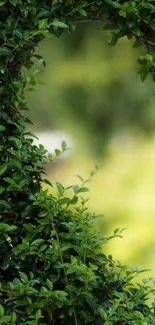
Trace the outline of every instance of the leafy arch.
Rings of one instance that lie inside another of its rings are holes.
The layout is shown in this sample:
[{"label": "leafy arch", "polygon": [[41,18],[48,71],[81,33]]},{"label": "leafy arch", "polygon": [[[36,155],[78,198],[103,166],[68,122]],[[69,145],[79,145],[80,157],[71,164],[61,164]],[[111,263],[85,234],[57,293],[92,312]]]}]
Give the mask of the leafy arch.
[{"label": "leafy arch", "polygon": [[[33,58],[38,59],[38,65],[45,65],[44,59],[35,54],[35,49],[42,40],[52,34],[59,37],[66,28],[71,33],[78,22],[103,22],[104,28],[109,29],[111,33],[110,45],[115,45],[119,37],[135,38],[135,46],[141,45],[146,47],[146,55],[139,58],[140,68],[139,73],[143,81],[149,72],[155,81],[155,42],[154,38],[155,22],[155,1],[124,1],[98,0],[94,1],[68,0],[64,1],[38,0],[0,0],[0,171],[0,324],[34,325],[43,324],[70,324],[81,325],[86,324],[103,325],[117,324],[130,325],[154,324],[154,311],[145,302],[148,298],[148,294],[154,290],[148,286],[132,286],[131,280],[139,273],[139,269],[135,270],[120,264],[116,265],[111,256],[106,257],[101,250],[101,244],[106,242],[112,237],[121,236],[117,229],[113,235],[99,240],[98,235],[92,228],[94,216],[87,212],[84,199],[79,199],[78,194],[88,191],[85,185],[88,180],[84,180],[80,177],[82,183],[81,187],[75,185],[71,186],[73,193],[72,198],[65,194],[67,190],[61,184],[57,183],[58,196],[49,195],[47,191],[42,191],[42,182],[52,185],[45,177],[45,167],[47,160],[46,151],[42,145],[38,148],[33,144],[33,140],[27,138],[27,134],[32,135],[27,125],[32,123],[20,113],[28,108],[23,94],[36,86],[35,73],[28,73],[34,63]],[[66,151],[66,144],[62,142],[62,151]],[[62,153],[56,149],[56,156]],[[51,160],[55,158],[48,156]]]}]

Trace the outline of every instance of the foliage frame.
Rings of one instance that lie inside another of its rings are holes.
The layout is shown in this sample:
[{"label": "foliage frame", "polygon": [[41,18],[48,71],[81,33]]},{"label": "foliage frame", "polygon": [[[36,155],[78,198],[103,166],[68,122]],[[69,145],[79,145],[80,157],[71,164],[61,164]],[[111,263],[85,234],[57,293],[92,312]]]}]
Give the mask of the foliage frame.
[{"label": "foliage frame", "polygon": [[[43,182],[53,186],[46,177],[45,167],[48,159],[52,160],[56,158],[48,154],[43,146],[36,147],[27,135],[33,136],[28,125],[32,123],[22,115],[22,110],[29,110],[24,95],[26,91],[32,91],[36,85],[35,76],[45,64],[44,60],[41,56],[36,54],[35,49],[42,40],[52,34],[59,37],[64,30],[72,32],[77,23],[94,22],[103,22],[105,28],[111,31],[110,45],[115,45],[119,37],[135,38],[135,46],[143,45],[146,49],[146,55],[139,58],[140,67],[139,72],[142,82],[150,72],[154,82],[155,50],[154,36],[155,26],[155,1],[113,1],[109,0],[91,1],[7,0],[0,0],[0,138],[0,150],[1,154],[0,163],[0,324],[23,324],[36,325],[51,324],[62,325],[67,323],[78,325],[88,324],[101,325],[137,325],[154,324],[154,302],[150,308],[147,302],[150,293],[154,293],[154,289],[148,283],[133,285],[133,280],[141,270],[122,265],[113,261],[112,256],[106,256],[102,251],[102,245],[110,239],[121,235],[118,230],[114,231],[114,235],[100,239],[93,229],[94,216],[87,211],[86,202],[80,195],[88,190],[85,185],[96,171],[92,172],[86,181],[80,177],[81,186],[73,185],[67,189],[57,182],[57,196],[52,195],[42,189]],[[63,141],[61,150],[55,150],[56,157],[66,150],[66,145]],[[72,191],[72,196],[66,194],[68,190]],[[34,71],[30,70],[34,66]]]}]

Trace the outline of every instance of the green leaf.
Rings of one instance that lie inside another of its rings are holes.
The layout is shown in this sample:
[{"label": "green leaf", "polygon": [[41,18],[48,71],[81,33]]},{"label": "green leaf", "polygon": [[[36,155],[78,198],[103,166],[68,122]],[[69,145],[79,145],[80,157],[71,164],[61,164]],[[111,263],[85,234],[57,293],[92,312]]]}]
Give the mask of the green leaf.
[{"label": "green leaf", "polygon": [[52,22],[51,25],[54,26],[61,28],[69,28],[67,24],[63,22],[56,20]]},{"label": "green leaf", "polygon": [[55,153],[57,157],[58,156],[61,154],[61,150],[57,149],[55,149]]},{"label": "green leaf", "polygon": [[42,211],[39,213],[39,217],[44,217],[48,215],[48,212],[46,211]]},{"label": "green leaf", "polygon": [[16,226],[12,225],[13,226],[9,226],[6,230],[6,232],[12,232],[16,230],[18,228]]},{"label": "green leaf", "polygon": [[18,149],[21,149],[22,145],[22,144],[21,140],[15,137],[11,136],[9,139],[10,142],[15,142],[16,145]]},{"label": "green leaf", "polygon": [[142,5],[143,7],[151,10],[151,12],[153,12],[154,14],[155,10],[155,6],[149,3],[142,3]]},{"label": "green leaf", "polygon": [[56,185],[59,195],[62,196],[64,192],[64,188],[61,184],[57,182]]},{"label": "green leaf", "polygon": [[48,279],[47,278],[46,283],[48,287],[52,292],[53,289],[53,283]]},{"label": "green leaf", "polygon": [[0,48],[0,57],[2,55],[3,56],[7,56],[13,53],[11,51],[8,47],[4,46]]},{"label": "green leaf", "polygon": [[116,45],[116,44],[118,40],[118,35],[116,34],[112,34],[110,39],[108,43],[108,44],[112,46]]},{"label": "green leaf", "polygon": [[14,180],[12,178],[8,177],[4,177],[3,180],[10,184],[15,184]]},{"label": "green leaf", "polygon": [[106,311],[102,308],[100,308],[99,312],[102,319],[106,321],[107,319],[107,315]]},{"label": "green leaf", "polygon": [[14,6],[16,6],[18,2],[18,0],[9,0],[10,3]]},{"label": "green leaf", "polygon": [[67,250],[72,248],[72,246],[70,245],[64,245],[66,246],[62,246],[60,250],[62,252],[66,251]]},{"label": "green leaf", "polygon": [[74,193],[78,193],[80,189],[81,188],[77,185],[72,185],[72,190],[73,188]]},{"label": "green leaf", "polygon": [[0,125],[0,131],[2,131],[6,130],[6,127],[2,125]]},{"label": "green leaf", "polygon": [[78,193],[87,192],[89,191],[89,189],[85,187],[81,187],[78,191]]},{"label": "green leaf", "polygon": [[43,182],[52,187],[53,187],[53,184],[47,179],[43,179]]},{"label": "green leaf", "polygon": [[5,191],[5,187],[0,186],[0,194],[4,192]]},{"label": "green leaf", "polygon": [[[38,320],[41,318],[44,318],[41,313],[41,311],[42,310],[38,309],[35,315],[35,319]],[[36,323],[35,322],[35,324],[36,324]]]},{"label": "green leaf", "polygon": [[10,322],[12,323],[16,323],[17,317],[16,313],[15,312],[11,312],[10,317]]},{"label": "green leaf", "polygon": [[4,5],[7,1],[8,0],[0,0],[0,6]]},{"label": "green leaf", "polygon": [[139,69],[138,74],[140,74],[141,81],[142,81],[143,83],[146,78],[148,74],[148,71],[147,66],[143,66]]},{"label": "green leaf", "polygon": [[11,209],[11,205],[6,201],[4,200],[0,200],[0,206],[4,207],[8,209]]},{"label": "green leaf", "polygon": [[145,57],[147,61],[152,62],[153,60],[153,56],[151,54],[147,54]]},{"label": "green leaf", "polygon": [[28,180],[26,179],[23,180],[16,186],[20,189],[26,185],[27,183],[28,185]]},{"label": "green leaf", "polygon": [[20,30],[15,30],[15,32],[14,32],[16,36],[20,39],[23,39],[23,35]]},{"label": "green leaf", "polygon": [[74,197],[72,198],[74,199],[71,199],[70,203],[74,205],[75,204],[78,202],[78,197],[76,196]]},{"label": "green leaf", "polygon": [[4,308],[0,303],[0,317],[3,317],[4,315]]},{"label": "green leaf", "polygon": [[40,238],[39,238],[35,240],[31,243],[32,247],[34,245],[38,245],[44,242],[44,239]]},{"label": "green leaf", "polygon": [[26,274],[22,272],[19,272],[20,278],[23,282],[28,282],[28,278]]},{"label": "green leaf", "polygon": [[155,30],[155,23],[151,22],[150,25],[150,26],[153,30],[154,32]]},{"label": "green leaf", "polygon": [[27,298],[22,298],[24,299],[20,299],[16,300],[16,305],[19,306],[28,306],[29,304],[29,302]]},{"label": "green leaf", "polygon": [[48,23],[48,19],[43,19],[39,21],[39,29],[43,29],[47,27]]},{"label": "green leaf", "polygon": [[43,244],[44,245],[40,246],[38,253],[38,254],[44,251],[48,246],[49,245]]},{"label": "green leaf", "polygon": [[84,179],[79,175],[76,175],[76,177],[80,179],[82,183],[83,181],[84,183]]},{"label": "green leaf", "polygon": [[67,150],[67,145],[65,141],[63,141],[61,145],[62,147],[63,152],[64,151]]},{"label": "green leaf", "polygon": [[8,165],[4,164],[0,166],[0,176],[5,173],[6,169],[7,171],[7,166]]},{"label": "green leaf", "polygon": [[50,15],[50,11],[48,10],[43,10],[39,12],[37,16],[39,18],[48,17]]}]

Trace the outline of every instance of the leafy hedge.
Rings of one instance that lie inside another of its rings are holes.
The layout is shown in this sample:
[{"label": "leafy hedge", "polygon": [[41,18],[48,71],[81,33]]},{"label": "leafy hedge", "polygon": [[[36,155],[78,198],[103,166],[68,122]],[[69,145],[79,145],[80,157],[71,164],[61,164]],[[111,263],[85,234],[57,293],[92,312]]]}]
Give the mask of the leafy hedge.
[{"label": "leafy hedge", "polygon": [[[87,324],[112,324],[137,325],[154,324],[154,305],[150,308],[146,303],[150,293],[154,291],[149,285],[133,285],[132,281],[139,271],[114,262],[111,256],[105,256],[101,249],[101,245],[107,242],[111,237],[120,235],[117,229],[113,236],[100,239],[98,235],[93,229],[93,223],[95,216],[87,212],[84,199],[79,197],[80,193],[87,191],[84,180],[80,177],[82,183],[81,187],[74,185],[69,189],[74,191],[72,196],[65,195],[67,190],[61,184],[57,183],[58,193],[55,197],[42,189],[42,182],[50,184],[49,180],[44,178],[46,161],[56,159],[47,153],[43,146],[36,147],[28,136],[33,136],[28,125],[32,123],[22,115],[21,110],[28,110],[24,95],[25,91],[32,91],[36,85],[35,76],[46,62],[34,51],[41,40],[51,34],[58,36],[65,30],[72,31],[76,23],[88,21],[103,21],[111,32],[110,44],[114,45],[119,38],[126,35],[130,38],[134,37],[137,45],[144,44],[147,50],[146,56],[139,58],[141,79],[143,80],[150,71],[154,79],[154,14],[155,10],[154,1],[74,1],[0,0],[0,128],[0,269],[0,324],[74,324],[78,325]],[[66,144],[62,142],[62,151],[66,150]],[[62,152],[56,150],[56,157]]]}]

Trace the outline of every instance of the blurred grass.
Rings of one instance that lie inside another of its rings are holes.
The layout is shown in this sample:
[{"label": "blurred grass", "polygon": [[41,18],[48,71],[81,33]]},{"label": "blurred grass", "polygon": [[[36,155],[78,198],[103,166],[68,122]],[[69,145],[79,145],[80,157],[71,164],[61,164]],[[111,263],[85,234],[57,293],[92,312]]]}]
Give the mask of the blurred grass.
[{"label": "blurred grass", "polygon": [[[94,211],[98,214],[104,214],[104,217],[96,220],[96,228],[103,234],[112,233],[115,228],[127,228],[123,234],[123,239],[113,239],[104,249],[108,253],[112,254],[115,259],[127,264],[137,266],[144,268],[152,268],[151,275],[155,275],[155,180],[155,174],[154,170],[155,162],[155,136],[148,140],[140,134],[131,135],[129,133],[112,139],[108,147],[108,156],[104,159],[102,168],[95,176],[92,183],[88,183],[91,192],[86,195],[92,199],[88,202],[89,210]],[[50,175],[50,179],[61,182],[65,185],[69,185],[79,183],[75,175],[79,174],[84,177],[87,177],[89,173],[93,168],[96,163],[93,158],[75,148],[72,153],[72,158],[56,168]]]}]

